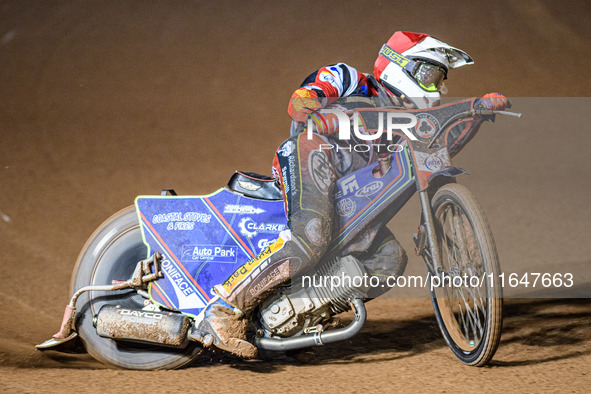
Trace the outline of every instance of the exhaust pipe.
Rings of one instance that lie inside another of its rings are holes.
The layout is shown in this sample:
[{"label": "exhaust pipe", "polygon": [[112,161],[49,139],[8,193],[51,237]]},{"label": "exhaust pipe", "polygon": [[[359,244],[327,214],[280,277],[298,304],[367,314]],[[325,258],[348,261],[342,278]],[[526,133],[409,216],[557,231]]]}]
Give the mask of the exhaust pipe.
[{"label": "exhaust pipe", "polygon": [[99,336],[116,340],[121,340],[175,347],[185,347],[188,343],[187,333],[190,326],[190,318],[179,313],[156,311],[158,312],[124,308],[119,305],[104,305],[92,321]]},{"label": "exhaust pipe", "polygon": [[288,338],[266,338],[256,337],[255,344],[258,348],[275,351],[286,351],[315,346],[318,346],[344,340],[350,338],[358,333],[364,325],[366,318],[366,310],[363,301],[359,299],[353,299],[350,304],[353,308],[355,313],[353,321],[347,327],[328,331]]}]

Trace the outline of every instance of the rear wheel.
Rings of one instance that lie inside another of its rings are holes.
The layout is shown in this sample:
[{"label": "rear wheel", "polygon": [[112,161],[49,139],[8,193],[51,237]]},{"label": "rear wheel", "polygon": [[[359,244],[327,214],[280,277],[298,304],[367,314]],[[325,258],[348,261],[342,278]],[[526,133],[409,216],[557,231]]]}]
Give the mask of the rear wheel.
[{"label": "rear wheel", "polygon": [[465,364],[475,366],[482,366],[491,360],[496,351],[500,341],[502,322],[502,291],[499,278],[500,268],[496,247],[491,230],[481,208],[471,193],[460,184],[449,184],[440,188],[433,197],[432,204],[439,248],[441,266],[438,275],[442,283],[431,290],[431,297],[439,327],[452,352]]},{"label": "rear wheel", "polygon": [[[133,289],[110,292],[98,291],[87,292],[80,296],[77,303],[76,322],[77,331],[89,353],[95,358],[102,362],[124,368],[141,370],[170,369],[178,368],[189,363],[200,354],[202,348],[191,342],[185,349],[170,348],[153,345],[130,343],[112,340],[98,336],[92,322],[93,318],[104,304],[120,305],[125,308],[138,309],[143,308],[145,299]],[[147,257],[147,249],[143,242],[136,212],[133,205],[114,215],[100,226],[89,239],[78,257],[72,278],[72,292],[88,285],[108,285],[114,280],[126,280],[130,278],[137,263]]]}]

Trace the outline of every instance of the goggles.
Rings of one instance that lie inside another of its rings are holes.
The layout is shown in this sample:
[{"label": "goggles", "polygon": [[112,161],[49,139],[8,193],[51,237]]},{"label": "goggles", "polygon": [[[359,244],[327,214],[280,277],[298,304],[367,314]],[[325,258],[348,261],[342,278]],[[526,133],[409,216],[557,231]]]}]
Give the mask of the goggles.
[{"label": "goggles", "polygon": [[409,73],[422,89],[432,92],[439,90],[443,81],[446,77],[446,70],[443,68],[424,61],[416,61],[405,57],[392,49],[388,45],[384,44],[380,50],[380,54]]},{"label": "goggles", "polygon": [[427,91],[438,91],[442,84],[442,83],[446,76],[445,70],[441,68],[431,64],[423,62],[418,62],[412,75],[421,88]]}]

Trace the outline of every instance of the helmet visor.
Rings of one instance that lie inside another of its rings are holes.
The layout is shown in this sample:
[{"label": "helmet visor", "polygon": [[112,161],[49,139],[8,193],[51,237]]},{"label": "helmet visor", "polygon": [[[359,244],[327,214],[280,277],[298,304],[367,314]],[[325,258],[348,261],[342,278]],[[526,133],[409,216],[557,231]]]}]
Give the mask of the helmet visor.
[{"label": "helmet visor", "polygon": [[413,77],[422,88],[427,91],[437,91],[440,87],[442,83],[446,76],[445,70],[441,68],[431,64],[423,62],[420,62],[418,66],[413,73]]}]

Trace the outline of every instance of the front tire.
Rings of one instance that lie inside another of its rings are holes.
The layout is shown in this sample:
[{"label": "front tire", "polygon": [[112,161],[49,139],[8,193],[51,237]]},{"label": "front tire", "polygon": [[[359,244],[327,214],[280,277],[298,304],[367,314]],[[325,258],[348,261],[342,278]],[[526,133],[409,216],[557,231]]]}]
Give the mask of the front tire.
[{"label": "front tire", "polygon": [[[153,345],[120,342],[98,336],[92,321],[102,306],[107,304],[120,305],[125,308],[138,309],[143,308],[145,299],[132,289],[111,292],[101,291],[93,291],[82,294],[78,300],[75,325],[88,353],[101,362],[128,369],[145,370],[172,369],[181,367],[193,361],[201,352],[201,348],[192,343],[183,349],[170,348]],[[79,255],[73,274],[71,285],[73,293],[86,285],[108,285],[113,280],[126,280],[130,278],[137,263],[147,257],[147,248],[143,242],[136,212],[133,205],[114,215],[100,226],[89,239]]]},{"label": "front tire", "polygon": [[494,355],[500,342],[502,322],[502,290],[499,277],[500,267],[496,248],[493,236],[482,209],[472,194],[464,186],[453,183],[441,187],[433,196],[432,207],[442,267],[438,275],[449,282],[431,289],[431,297],[437,321],[444,338],[452,351],[463,363],[473,366],[482,366],[488,363]]}]

